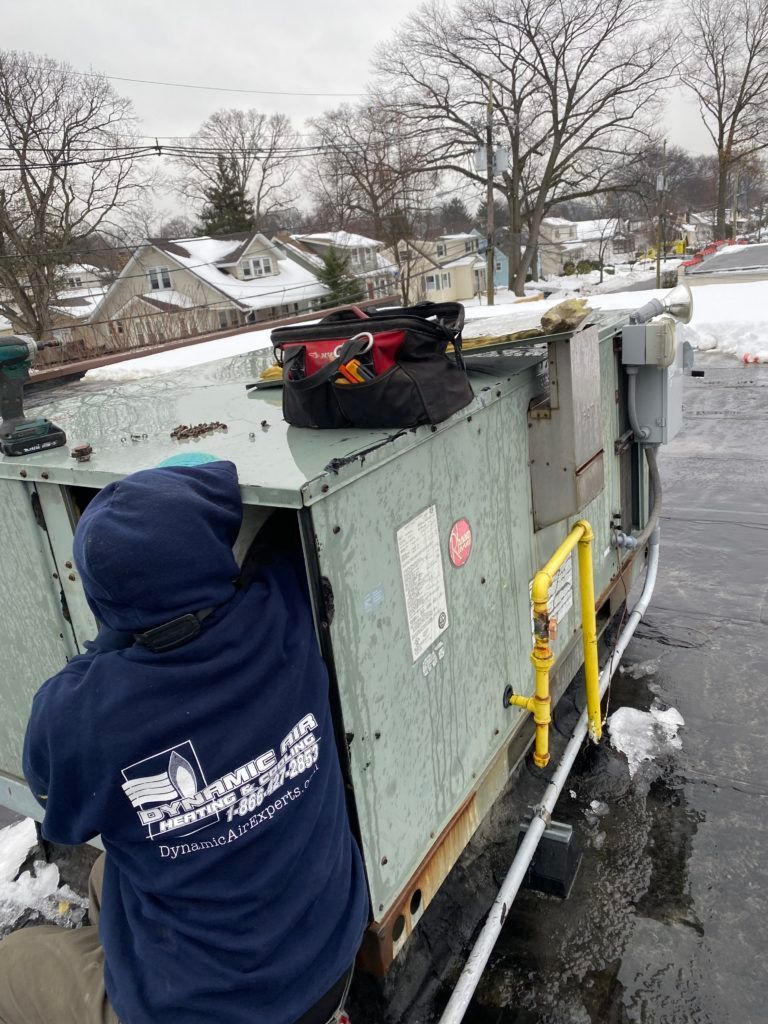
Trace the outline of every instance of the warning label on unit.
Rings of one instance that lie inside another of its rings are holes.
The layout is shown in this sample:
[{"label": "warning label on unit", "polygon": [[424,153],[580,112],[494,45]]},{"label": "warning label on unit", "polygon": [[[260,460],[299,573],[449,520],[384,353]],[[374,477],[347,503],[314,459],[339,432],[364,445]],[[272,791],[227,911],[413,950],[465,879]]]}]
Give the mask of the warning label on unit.
[{"label": "warning label on unit", "polygon": [[399,529],[396,533],[413,661],[417,661],[448,626],[448,618],[441,550],[436,509],[433,504]]},{"label": "warning label on unit", "polygon": [[[549,590],[549,604],[550,618],[554,619],[557,623],[561,623],[573,604],[573,565],[572,556],[569,556],[562,566],[555,574]],[[531,630],[533,634],[533,611],[531,607]],[[529,594],[532,590],[532,580],[529,586]]]}]

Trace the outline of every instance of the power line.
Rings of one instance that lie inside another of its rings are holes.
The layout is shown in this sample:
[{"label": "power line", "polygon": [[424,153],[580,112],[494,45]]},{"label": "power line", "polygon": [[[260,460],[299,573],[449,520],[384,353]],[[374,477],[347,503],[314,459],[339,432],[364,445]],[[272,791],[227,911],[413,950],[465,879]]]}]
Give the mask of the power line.
[{"label": "power line", "polygon": [[[123,76],[119,76],[98,72],[85,72],[72,70],[70,73],[78,77],[103,79],[128,83],[174,88],[259,95],[295,97],[361,97],[367,94],[360,92],[324,92],[284,91],[230,87],[192,83],[184,83],[155,80],[147,80]],[[44,68],[46,65],[26,64],[28,68]]]}]

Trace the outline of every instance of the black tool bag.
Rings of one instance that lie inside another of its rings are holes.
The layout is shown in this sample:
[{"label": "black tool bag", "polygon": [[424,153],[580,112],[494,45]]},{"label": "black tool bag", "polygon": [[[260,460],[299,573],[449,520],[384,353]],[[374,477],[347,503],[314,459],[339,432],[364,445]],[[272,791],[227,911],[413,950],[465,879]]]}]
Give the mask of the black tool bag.
[{"label": "black tool bag", "polygon": [[[461,332],[465,316],[462,304],[422,302],[414,306],[380,310],[355,307],[330,314],[317,324],[280,327],[271,334],[277,360],[283,364],[283,410],[286,421],[296,426],[330,428],[353,426],[371,428],[394,428],[441,422],[474,399],[461,354]],[[365,379],[353,383],[343,375],[350,360],[357,360]],[[450,342],[455,346],[453,358],[445,353]]]}]

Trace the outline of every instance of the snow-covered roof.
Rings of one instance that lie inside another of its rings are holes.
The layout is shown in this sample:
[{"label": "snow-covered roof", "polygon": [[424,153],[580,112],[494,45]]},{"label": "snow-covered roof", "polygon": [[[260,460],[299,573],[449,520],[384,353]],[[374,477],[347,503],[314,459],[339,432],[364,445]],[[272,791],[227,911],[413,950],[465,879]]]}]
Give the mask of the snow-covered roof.
[{"label": "snow-covered roof", "polygon": [[300,241],[331,246],[338,248],[360,248],[383,247],[383,242],[360,235],[343,231],[334,231],[299,235],[293,236]]},{"label": "snow-covered roof", "polygon": [[[199,280],[245,311],[321,297],[327,295],[327,288],[319,282],[315,274],[290,257],[266,237],[257,232],[247,232],[228,236],[213,237],[209,236],[180,239],[149,239],[126,266],[112,288],[119,287],[122,276],[135,273],[139,253],[151,245],[159,250],[175,265],[186,270]],[[223,269],[236,263],[256,242],[260,251],[268,255],[276,272],[260,277],[240,280]],[[175,288],[153,290],[145,295],[149,300],[176,307],[189,307],[198,304]]]},{"label": "snow-covered roof", "polygon": [[449,261],[441,265],[443,269],[449,269],[464,266],[469,266],[486,267],[486,262],[485,256],[480,256],[476,253],[472,253]]},{"label": "snow-covered roof", "polygon": [[188,255],[170,254],[177,263],[245,309],[254,309],[314,298],[327,294],[327,288],[319,282],[314,274],[284,254],[273,243],[261,236],[274,261],[278,273],[242,281],[220,269],[214,261],[225,261],[238,248],[243,248],[242,242],[205,237],[185,240],[174,244],[187,251]]},{"label": "snow-covered roof", "polygon": [[176,308],[189,308],[194,306],[195,304],[192,298],[174,289],[157,289],[146,293],[141,296],[142,299],[162,304],[163,305]]},{"label": "snow-covered roof", "polygon": [[86,274],[99,277],[103,271],[92,265],[85,263],[74,263],[69,265],[62,267],[62,273],[69,276]]},{"label": "snow-covered roof", "polygon": [[603,218],[599,219],[574,222],[577,232],[577,239],[582,242],[587,241],[598,241],[612,237],[616,233],[618,226],[618,220],[614,218]]},{"label": "snow-covered roof", "polygon": [[458,240],[477,239],[481,233],[473,229],[473,231],[448,234],[443,234],[439,236],[439,240]]},{"label": "snow-covered roof", "polygon": [[558,227],[563,226],[570,226],[575,223],[569,220],[561,218],[555,217],[548,217],[543,219],[542,223],[545,224]]},{"label": "snow-covered roof", "polygon": [[90,317],[96,309],[106,294],[107,288],[94,286],[89,288],[70,289],[59,292],[52,304],[52,308],[58,311],[77,318]]}]

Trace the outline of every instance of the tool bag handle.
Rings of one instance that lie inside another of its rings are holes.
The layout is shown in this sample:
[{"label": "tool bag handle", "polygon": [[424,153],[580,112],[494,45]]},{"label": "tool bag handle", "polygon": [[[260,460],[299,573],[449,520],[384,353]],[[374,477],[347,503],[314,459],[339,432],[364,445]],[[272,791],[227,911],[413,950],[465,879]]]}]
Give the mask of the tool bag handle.
[{"label": "tool bag handle", "polygon": [[[371,341],[364,334],[355,336],[344,343],[337,358],[312,374],[295,380],[287,378],[285,383],[295,391],[306,392],[318,387],[333,379],[339,372],[341,365],[355,356],[366,352],[371,346]],[[291,358],[295,358],[301,346],[297,346],[297,352]]]},{"label": "tool bag handle", "polygon": [[437,303],[430,301],[423,301],[412,306],[390,307],[379,309],[372,307],[352,307],[329,314],[319,322],[323,324],[358,319],[361,312],[374,320],[382,320],[407,316],[414,316],[424,319],[434,318],[450,330],[459,333],[464,329],[465,311],[463,304],[456,302],[447,302]]}]

